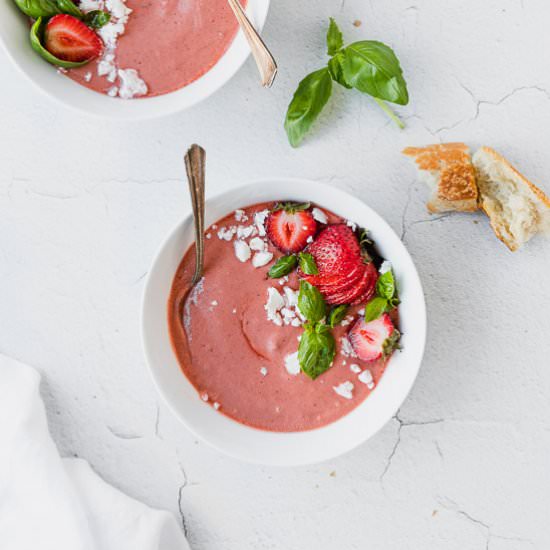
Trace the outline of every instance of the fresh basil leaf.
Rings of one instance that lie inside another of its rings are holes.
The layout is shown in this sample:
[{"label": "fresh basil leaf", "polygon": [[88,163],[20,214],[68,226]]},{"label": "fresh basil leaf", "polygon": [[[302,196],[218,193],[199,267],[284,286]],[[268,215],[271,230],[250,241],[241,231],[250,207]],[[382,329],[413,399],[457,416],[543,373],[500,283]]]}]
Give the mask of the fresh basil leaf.
[{"label": "fresh basil leaf", "polygon": [[332,80],[327,66],[308,75],[300,82],[287,111],[284,125],[290,143],[293,147],[297,147],[302,141],[306,134],[325,106],[332,92]]},{"label": "fresh basil leaf", "polygon": [[331,16],[330,20],[326,38],[327,44],[327,54],[331,56],[335,55],[343,46],[343,37],[341,32],[338,26],[333,18]]},{"label": "fresh basil leaf", "polygon": [[342,66],[344,55],[342,52],[339,52],[330,59],[328,63],[328,68],[331,76],[334,81],[348,89],[351,89],[352,87],[345,79]]},{"label": "fresh basil leaf", "polygon": [[97,29],[101,28],[109,22],[111,18],[111,13],[99,10],[94,10],[85,14],[83,18],[83,22],[92,28]]},{"label": "fresh basil leaf", "polygon": [[319,324],[313,325],[307,324],[301,337],[298,352],[298,360],[302,371],[311,379],[315,379],[329,369],[333,362],[336,350],[335,340],[328,326]]},{"label": "fresh basil leaf", "polygon": [[376,287],[378,295],[391,301],[394,296],[395,292],[395,283],[392,271],[390,270],[381,275],[378,279]]},{"label": "fresh basil leaf", "polygon": [[72,15],[78,18],[82,18],[83,14],[81,10],[76,6],[72,0],[55,0],[57,6],[61,13]]},{"label": "fresh basil leaf", "polygon": [[270,278],[280,278],[290,273],[294,269],[298,261],[295,255],[281,256],[270,269],[266,275]]},{"label": "fresh basil leaf", "polygon": [[46,50],[42,44],[45,22],[42,17],[38,17],[36,21],[32,26],[30,32],[30,39],[32,48],[43,58],[50,63],[57,66],[65,68],[72,68],[82,66],[89,62],[89,60],[81,62],[72,62],[59,59]]},{"label": "fresh basil leaf", "polygon": [[365,322],[369,322],[379,318],[385,311],[388,303],[387,299],[382,297],[375,297],[366,305],[365,310]]},{"label": "fresh basil leaf", "polygon": [[395,349],[400,349],[399,343],[401,336],[400,332],[396,329],[394,329],[391,335],[384,341],[383,346],[383,357],[386,358],[392,354]]},{"label": "fresh basil leaf", "polygon": [[302,280],[300,283],[298,299],[298,307],[303,316],[310,322],[315,323],[320,321],[326,316],[326,305],[323,297],[318,289],[306,281]]},{"label": "fresh basil leaf", "polygon": [[302,272],[308,275],[318,275],[318,269],[314,257],[309,253],[300,252],[299,257],[299,265]]},{"label": "fresh basil leaf", "polygon": [[353,87],[376,98],[403,105],[407,104],[409,99],[406,85],[399,62],[392,49],[380,42],[374,41],[359,41],[348,46],[343,50],[344,56],[342,67],[345,80]]},{"label": "fresh basil leaf", "polygon": [[36,19],[39,17],[49,17],[58,14],[66,13],[79,18],[83,15],[80,9],[70,0],[14,0],[20,10],[31,18]]},{"label": "fresh basil leaf", "polygon": [[327,324],[332,328],[333,328],[340,324],[345,317],[348,309],[348,305],[342,304],[332,309],[329,313],[327,320]]},{"label": "fresh basil leaf", "polygon": [[[398,306],[401,302],[399,298],[395,295],[394,295],[392,299],[388,301],[388,305],[386,309],[387,313],[388,312],[392,310]],[[397,293],[397,288],[396,291]]]}]

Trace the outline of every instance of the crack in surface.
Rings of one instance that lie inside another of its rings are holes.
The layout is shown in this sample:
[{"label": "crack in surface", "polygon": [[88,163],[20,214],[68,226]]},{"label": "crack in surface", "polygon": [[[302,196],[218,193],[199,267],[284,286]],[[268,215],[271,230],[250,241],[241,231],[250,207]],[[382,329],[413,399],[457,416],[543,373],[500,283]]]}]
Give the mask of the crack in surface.
[{"label": "crack in surface", "polygon": [[187,522],[185,516],[183,512],[182,502],[183,498],[183,490],[187,487],[188,483],[188,478],[185,470],[180,461],[179,463],[179,467],[184,479],[183,483],[180,486],[178,490],[178,511],[179,513],[181,526],[183,531],[186,538],[188,537],[188,529]]},{"label": "crack in surface", "polygon": [[405,420],[400,417],[400,410],[394,415],[393,419],[398,422],[399,426],[398,425],[397,437],[396,441],[386,461],[386,464],[382,473],[379,478],[379,481],[382,482],[385,476],[391,467],[393,459],[401,443],[401,434],[403,427],[422,426],[442,423],[445,420],[441,418],[437,419],[423,421]]},{"label": "crack in surface", "polygon": [[127,432],[120,431],[115,428],[111,426],[107,426],[107,428],[111,433],[114,437],[125,440],[133,440],[145,438],[142,434]]},{"label": "crack in surface", "polygon": [[471,523],[480,527],[484,531],[485,539],[485,550],[490,550],[491,540],[496,539],[526,543],[532,546],[534,543],[530,539],[514,536],[503,535],[494,532],[492,526],[484,521],[472,515],[467,511],[463,509],[453,500],[447,497],[440,497],[438,500],[439,505],[443,508],[449,511],[454,512],[458,515],[464,518]]}]

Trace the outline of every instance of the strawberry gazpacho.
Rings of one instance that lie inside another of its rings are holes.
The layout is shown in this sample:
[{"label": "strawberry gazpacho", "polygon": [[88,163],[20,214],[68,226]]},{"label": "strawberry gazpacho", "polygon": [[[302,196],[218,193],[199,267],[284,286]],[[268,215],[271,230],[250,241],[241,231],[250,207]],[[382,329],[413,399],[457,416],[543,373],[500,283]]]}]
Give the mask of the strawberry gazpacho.
[{"label": "strawberry gazpacho", "polygon": [[186,86],[204,74],[218,61],[228,48],[236,35],[238,24],[226,0],[160,0],[152,2],[141,2],[136,0],[14,0],[21,11],[31,18],[30,42],[33,48],[39,55],[80,84],[95,91],[124,99],[165,94]]},{"label": "strawberry gazpacho", "polygon": [[195,261],[195,246],[186,251],[174,277],[168,303],[168,323],[173,349],[183,372],[206,404],[240,423],[267,431],[286,432],[310,430],[332,423],[347,414],[364,401],[377,385],[393,352],[399,347],[398,312],[399,299],[391,264],[380,256],[367,231],[327,210],[308,203],[281,202],[257,204],[239,209],[213,224],[206,230],[204,276],[194,287],[190,287]]}]

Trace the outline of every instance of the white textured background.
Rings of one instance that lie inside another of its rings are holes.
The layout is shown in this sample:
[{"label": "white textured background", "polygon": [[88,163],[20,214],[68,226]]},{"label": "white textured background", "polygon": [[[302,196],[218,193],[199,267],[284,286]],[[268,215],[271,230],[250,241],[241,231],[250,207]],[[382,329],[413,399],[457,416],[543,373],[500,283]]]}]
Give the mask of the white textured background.
[{"label": "white textured background", "polygon": [[[146,503],[171,510],[182,518],[194,550],[296,549],[469,549],[514,550],[550,548],[550,295],[549,291],[550,245],[539,238],[514,256],[495,239],[482,215],[431,217],[424,211],[425,189],[416,182],[412,165],[398,153],[404,145],[454,140],[493,145],[543,187],[550,170],[550,6],[547,0],[374,0],[306,1],[274,0],[264,36],[279,61],[281,72],[272,91],[260,89],[252,61],[221,91],[191,111],[163,120],[139,123],[100,122],[69,111],[41,95],[0,55],[0,352],[40,368],[52,433],[63,454],[85,457],[105,479]],[[380,212],[403,238],[416,261],[425,287],[429,311],[429,342],[423,367],[414,389],[396,418],[369,442],[345,457],[312,468],[276,469],[245,465],[220,455],[193,438],[160,403],[146,371],[139,339],[138,314],[144,276],[159,243],[188,207],[181,155],[194,140],[208,151],[208,185],[210,194],[267,175],[309,177],[351,190]],[[339,89],[314,134],[298,151],[288,147],[282,127],[284,111],[298,79],[324,63],[324,31],[328,16],[336,16],[348,40],[376,37],[393,45],[400,57],[410,89],[411,105],[399,110],[409,126],[400,133],[365,96]]]}]

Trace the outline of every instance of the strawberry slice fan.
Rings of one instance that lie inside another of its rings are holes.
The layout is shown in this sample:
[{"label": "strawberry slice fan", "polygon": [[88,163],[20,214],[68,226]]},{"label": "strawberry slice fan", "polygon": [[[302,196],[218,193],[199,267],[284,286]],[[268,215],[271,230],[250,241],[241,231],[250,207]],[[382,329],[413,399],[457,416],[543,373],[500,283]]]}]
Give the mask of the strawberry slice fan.
[{"label": "strawberry slice fan", "polygon": [[318,275],[308,275],[299,270],[299,276],[318,288],[323,295],[327,303],[331,305],[342,304],[356,305],[369,300],[374,295],[378,276],[377,270],[373,263],[365,263],[357,238],[351,228],[344,224],[334,224],[321,231],[315,240],[308,248],[308,252],[312,254],[318,269]]}]

